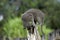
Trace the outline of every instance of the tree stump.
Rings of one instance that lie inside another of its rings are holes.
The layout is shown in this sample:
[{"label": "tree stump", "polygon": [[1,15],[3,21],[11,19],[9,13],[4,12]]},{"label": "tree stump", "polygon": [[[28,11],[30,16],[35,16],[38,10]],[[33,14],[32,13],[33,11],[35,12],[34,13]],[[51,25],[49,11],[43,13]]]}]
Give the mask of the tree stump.
[{"label": "tree stump", "polygon": [[[36,27],[34,28],[34,32],[32,33],[28,31],[27,30],[27,34],[28,40],[41,40],[41,38],[38,31]],[[32,31],[31,29],[30,31]]]}]

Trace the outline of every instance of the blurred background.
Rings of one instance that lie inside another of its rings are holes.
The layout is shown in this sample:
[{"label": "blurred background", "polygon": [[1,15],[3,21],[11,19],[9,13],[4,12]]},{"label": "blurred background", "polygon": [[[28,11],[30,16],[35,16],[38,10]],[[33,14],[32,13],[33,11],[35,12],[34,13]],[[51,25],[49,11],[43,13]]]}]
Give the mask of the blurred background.
[{"label": "blurred background", "polygon": [[[23,29],[22,20],[21,19],[21,15],[26,11],[31,8],[35,8],[39,9],[45,13],[45,18],[43,30],[46,35],[48,35],[48,33],[49,33],[53,30],[59,29],[60,27],[60,0],[0,0],[0,38],[5,37],[11,38],[9,37],[14,38],[19,38],[17,37],[22,38],[23,38],[27,37],[27,33],[25,29]],[[39,29],[38,29],[39,31],[41,30]]]}]

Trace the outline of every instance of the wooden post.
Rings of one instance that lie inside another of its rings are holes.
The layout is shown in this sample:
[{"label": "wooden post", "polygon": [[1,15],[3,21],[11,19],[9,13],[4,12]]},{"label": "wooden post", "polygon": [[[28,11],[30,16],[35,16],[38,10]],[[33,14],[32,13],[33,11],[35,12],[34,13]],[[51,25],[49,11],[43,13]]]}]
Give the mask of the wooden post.
[{"label": "wooden post", "polygon": [[55,32],[54,31],[50,33],[49,32],[48,40],[55,40]]},{"label": "wooden post", "polygon": [[55,39],[58,40],[60,40],[60,29],[59,29],[57,30],[56,31],[56,35]]},{"label": "wooden post", "polygon": [[27,32],[28,36],[27,34],[28,40],[41,40],[41,38],[38,31],[36,27],[34,29],[34,33],[33,34],[28,31]]}]

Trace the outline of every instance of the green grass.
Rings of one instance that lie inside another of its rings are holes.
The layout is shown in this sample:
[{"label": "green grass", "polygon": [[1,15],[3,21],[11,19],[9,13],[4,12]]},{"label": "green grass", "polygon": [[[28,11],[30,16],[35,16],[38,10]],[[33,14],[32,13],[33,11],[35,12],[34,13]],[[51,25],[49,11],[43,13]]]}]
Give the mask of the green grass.
[{"label": "green grass", "polygon": [[23,29],[23,25],[22,24],[21,18],[16,18],[12,19],[9,19],[8,22],[7,21],[4,25],[4,29],[3,27],[5,35],[13,37],[26,37],[27,33],[26,30]]},{"label": "green grass", "polygon": [[[51,30],[53,29],[46,28],[46,25],[43,25],[43,31],[45,35],[45,40],[49,39],[48,38],[48,34],[53,31]],[[38,25],[38,30],[40,34],[41,36],[42,34],[42,32],[40,30],[40,25]]]}]

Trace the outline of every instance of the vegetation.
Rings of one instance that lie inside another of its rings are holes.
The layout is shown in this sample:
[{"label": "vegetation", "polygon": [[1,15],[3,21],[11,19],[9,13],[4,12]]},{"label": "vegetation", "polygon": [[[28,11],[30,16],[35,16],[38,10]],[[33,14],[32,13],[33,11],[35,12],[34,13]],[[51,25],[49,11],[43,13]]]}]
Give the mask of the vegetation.
[{"label": "vegetation", "polygon": [[27,35],[27,33],[25,29],[23,29],[23,27],[22,22],[20,18],[15,18],[13,19],[8,19],[8,23],[7,21],[4,25],[3,31],[4,29],[4,34],[11,37],[26,37]]}]

